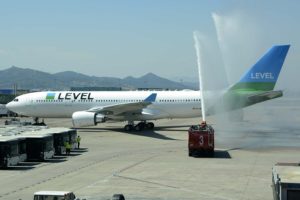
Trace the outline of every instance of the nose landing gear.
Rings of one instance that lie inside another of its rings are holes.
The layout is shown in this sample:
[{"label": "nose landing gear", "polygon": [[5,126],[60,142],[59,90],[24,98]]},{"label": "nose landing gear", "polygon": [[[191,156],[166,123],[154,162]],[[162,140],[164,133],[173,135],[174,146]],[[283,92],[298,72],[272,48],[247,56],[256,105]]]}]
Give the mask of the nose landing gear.
[{"label": "nose landing gear", "polygon": [[44,119],[42,119],[42,122],[40,122],[38,117],[35,117],[33,118],[34,122],[32,125],[41,126],[46,126],[45,121],[44,123]]}]

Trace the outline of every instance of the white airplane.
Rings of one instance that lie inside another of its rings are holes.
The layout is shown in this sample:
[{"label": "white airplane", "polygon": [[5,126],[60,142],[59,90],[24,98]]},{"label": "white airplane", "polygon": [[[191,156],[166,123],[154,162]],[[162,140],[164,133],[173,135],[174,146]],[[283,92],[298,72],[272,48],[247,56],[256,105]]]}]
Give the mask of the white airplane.
[{"label": "white airplane", "polygon": [[[154,123],[146,121],[167,118],[180,118],[201,117],[201,98],[200,91],[186,91],[181,91],[101,91],[83,92],[63,91],[57,91],[37,92],[25,94],[17,97],[11,102],[6,105],[8,109],[19,114],[36,118],[72,118],[74,127],[80,127],[93,126],[106,121],[128,121],[124,128],[126,131],[135,130],[139,131],[145,128],[154,129]],[[290,45],[281,45],[277,46],[273,46],[238,82],[223,92],[221,96],[216,96],[214,103],[207,108],[207,114],[210,115],[216,113],[222,107],[224,111],[240,109],[254,104],[282,96],[282,91],[273,91],[275,85]],[[140,123],[134,124],[135,121]]]}]

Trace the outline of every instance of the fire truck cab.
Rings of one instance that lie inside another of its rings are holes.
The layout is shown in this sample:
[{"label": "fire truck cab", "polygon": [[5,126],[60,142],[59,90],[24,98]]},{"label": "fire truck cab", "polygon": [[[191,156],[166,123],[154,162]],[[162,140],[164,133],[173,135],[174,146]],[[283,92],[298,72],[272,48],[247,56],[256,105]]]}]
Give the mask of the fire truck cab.
[{"label": "fire truck cab", "polygon": [[214,156],[214,129],[209,125],[204,122],[203,122],[199,125],[194,125],[189,128],[188,135],[188,146],[189,156],[197,155],[201,154],[210,156]]}]

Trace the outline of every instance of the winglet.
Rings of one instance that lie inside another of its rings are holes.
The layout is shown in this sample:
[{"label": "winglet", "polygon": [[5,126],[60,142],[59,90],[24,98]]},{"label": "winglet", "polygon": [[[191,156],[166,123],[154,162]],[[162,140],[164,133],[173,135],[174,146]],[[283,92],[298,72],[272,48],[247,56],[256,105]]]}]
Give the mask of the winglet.
[{"label": "winglet", "polygon": [[145,102],[154,102],[156,99],[157,93],[153,93],[147,97],[144,101]]}]

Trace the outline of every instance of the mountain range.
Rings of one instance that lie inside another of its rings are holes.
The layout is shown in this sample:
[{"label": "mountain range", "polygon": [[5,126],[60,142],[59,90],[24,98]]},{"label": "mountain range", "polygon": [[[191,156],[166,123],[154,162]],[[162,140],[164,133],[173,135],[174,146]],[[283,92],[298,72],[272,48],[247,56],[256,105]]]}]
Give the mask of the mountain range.
[{"label": "mountain range", "polygon": [[146,88],[152,88],[175,89],[197,89],[197,83],[193,84],[186,84],[173,81],[158,76],[152,73],[147,74],[138,78],[133,77],[129,76],[123,79],[119,78],[109,77],[102,77],[90,76],[83,74],[71,71],[66,71],[53,74],[31,69],[12,66],[12,67],[0,71],[0,88],[12,88],[14,84],[17,84],[18,89],[25,89],[48,90],[68,90],[72,87],[120,87],[129,89]]}]

